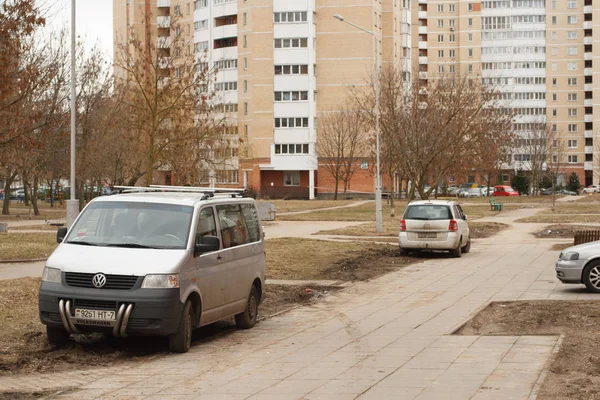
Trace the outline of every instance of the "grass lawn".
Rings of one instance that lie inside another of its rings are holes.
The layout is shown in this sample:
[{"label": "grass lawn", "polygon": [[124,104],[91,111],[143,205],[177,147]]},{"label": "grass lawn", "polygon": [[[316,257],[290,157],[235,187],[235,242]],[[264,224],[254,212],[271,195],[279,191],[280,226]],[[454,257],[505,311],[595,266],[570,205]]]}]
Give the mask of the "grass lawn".
[{"label": "grass lawn", "polygon": [[24,219],[41,220],[66,218],[66,202],[63,207],[59,203],[55,203],[55,207],[50,207],[49,203],[38,202],[40,215],[36,216],[34,215],[32,206],[26,206],[22,203],[17,204],[14,200],[10,205],[9,211],[10,215],[0,215],[0,222],[10,221]]},{"label": "grass lawn", "polygon": [[280,213],[293,212],[325,208],[343,206],[355,203],[358,201],[356,200],[270,200],[264,202],[274,203],[276,213]]},{"label": "grass lawn", "polygon": [[0,260],[5,261],[10,260],[41,258],[48,257],[57,245],[55,233],[10,233],[8,234],[0,235]]}]

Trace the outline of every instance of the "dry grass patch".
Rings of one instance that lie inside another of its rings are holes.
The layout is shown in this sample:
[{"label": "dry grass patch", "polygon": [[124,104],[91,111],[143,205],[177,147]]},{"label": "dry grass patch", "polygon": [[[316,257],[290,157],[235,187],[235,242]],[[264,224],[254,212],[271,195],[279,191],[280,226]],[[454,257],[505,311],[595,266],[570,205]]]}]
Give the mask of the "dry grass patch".
[{"label": "dry grass patch", "polygon": [[561,251],[569,247],[573,246],[573,243],[556,243],[558,244],[553,244],[550,249],[552,251]]},{"label": "dry grass patch", "polygon": [[315,210],[324,208],[344,206],[350,205],[357,202],[357,200],[269,200],[268,202],[274,204],[276,213],[299,212],[297,211]]},{"label": "dry grass patch", "polygon": [[23,203],[17,204],[12,201],[9,209],[11,215],[0,215],[0,222],[28,219],[35,220],[57,219],[66,218],[66,208],[63,208],[59,205],[52,207],[47,203],[39,203],[40,216],[34,216],[33,209],[31,206],[25,206]]},{"label": "dry grass patch", "polygon": [[10,233],[8,234],[0,235],[0,260],[4,261],[11,260],[43,258],[48,257],[57,245],[55,233]]},{"label": "dry grass patch", "polygon": [[370,279],[418,261],[410,257],[401,257],[397,246],[364,242],[339,242],[291,238],[283,238],[268,240],[265,245],[267,253],[267,277],[271,279],[316,280],[342,280],[349,281]]},{"label": "dry grass patch", "polygon": [[600,301],[544,301],[495,302],[491,304],[466,324],[458,333],[462,335],[565,335],[558,354],[553,356],[549,372],[542,385],[541,390],[537,398],[541,400],[569,399],[574,400],[600,399],[600,356],[597,350],[597,344],[600,337]]},{"label": "dry grass patch", "polygon": [[[492,198],[497,202],[505,204],[519,204],[523,203],[534,204],[543,204],[552,202],[552,196],[516,196],[512,197],[506,196],[498,196],[496,197],[492,196],[490,197],[468,198],[463,198],[453,199],[460,202],[465,203],[489,203],[489,199]],[[558,198],[562,196],[557,196]]]},{"label": "dry grass patch", "polygon": [[[293,221],[375,221],[375,202],[370,202],[359,206],[337,209],[316,211],[303,214],[276,216],[278,220]],[[402,215],[406,206],[406,202],[396,202],[395,207],[395,211],[396,215]],[[384,203],[382,209],[383,216],[389,216],[390,212],[390,206]]]},{"label": "dry grass patch", "polygon": [[580,225],[568,225],[556,224],[547,226],[539,232],[534,233],[534,236],[541,238],[568,238],[573,239],[576,231],[587,230],[593,230],[600,229],[600,226]]},{"label": "dry grass patch", "polygon": [[530,217],[520,219],[515,222],[524,223],[539,223],[554,224],[577,223],[600,223],[600,214],[596,215],[589,215],[583,214],[579,215],[565,214],[560,214],[544,212]]},{"label": "dry grass patch", "polygon": [[58,228],[57,226],[53,226],[48,224],[38,224],[36,225],[19,226],[11,227],[10,226],[9,231],[14,232],[14,231],[33,230],[38,230],[51,231],[56,232]]}]

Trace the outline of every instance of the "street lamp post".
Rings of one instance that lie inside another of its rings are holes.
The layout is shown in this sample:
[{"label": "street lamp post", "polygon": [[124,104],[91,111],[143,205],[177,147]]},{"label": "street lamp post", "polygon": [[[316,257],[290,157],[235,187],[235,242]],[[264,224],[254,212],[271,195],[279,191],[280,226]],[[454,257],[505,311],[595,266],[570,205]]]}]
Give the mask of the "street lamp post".
[{"label": "street lamp post", "polygon": [[376,150],[376,170],[375,189],[376,211],[376,229],[377,233],[381,233],[383,231],[382,224],[382,192],[381,185],[380,162],[380,123],[379,100],[379,79],[378,48],[377,37],[374,32],[363,28],[355,24],[344,19],[344,17],[336,13],[333,17],[373,36],[374,46],[374,78],[375,106],[374,110],[375,116]]},{"label": "street lamp post", "polygon": [[67,227],[71,227],[79,212],[79,205],[75,195],[76,186],[75,185],[75,154],[76,150],[75,146],[76,130],[76,10],[75,6],[76,0],[71,0],[71,92],[71,121],[70,144],[70,181],[71,183],[70,198],[67,202]]}]

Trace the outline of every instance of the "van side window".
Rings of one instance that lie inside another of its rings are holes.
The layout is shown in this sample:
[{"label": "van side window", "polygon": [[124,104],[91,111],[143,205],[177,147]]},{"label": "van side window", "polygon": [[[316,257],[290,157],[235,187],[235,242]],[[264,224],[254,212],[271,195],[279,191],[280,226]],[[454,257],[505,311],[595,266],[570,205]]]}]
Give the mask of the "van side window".
[{"label": "van side window", "polygon": [[200,238],[210,235],[211,236],[218,236],[217,233],[214,215],[212,207],[208,207],[201,210],[199,214],[198,225],[197,223],[196,239],[197,243],[202,243],[199,242]]},{"label": "van side window", "polygon": [[260,241],[260,235],[259,222],[257,212],[253,204],[241,204],[242,212],[246,223],[248,234],[248,242],[255,242]]},{"label": "van side window", "polygon": [[233,247],[248,243],[248,231],[239,204],[231,204],[229,205],[219,205],[216,207],[220,224],[222,241],[224,250],[226,248]]}]

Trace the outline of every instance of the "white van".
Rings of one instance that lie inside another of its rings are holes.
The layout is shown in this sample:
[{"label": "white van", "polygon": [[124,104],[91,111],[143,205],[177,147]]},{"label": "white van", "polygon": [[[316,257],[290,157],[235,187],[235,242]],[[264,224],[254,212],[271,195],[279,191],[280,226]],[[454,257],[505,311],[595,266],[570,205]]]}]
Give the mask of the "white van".
[{"label": "white van", "polygon": [[132,188],[121,187],[124,193],[95,198],[84,209],[69,230],[61,228],[57,235],[58,246],[46,263],[39,292],[39,312],[42,323],[46,325],[49,344],[66,343],[71,333],[98,332],[122,337],[132,335],[169,335],[170,349],[175,352],[187,352],[190,346],[192,329],[233,316],[239,328],[251,328],[255,323],[264,288],[265,268],[264,236],[254,200],[243,196],[236,191],[185,187],[175,188],[168,187]]}]

